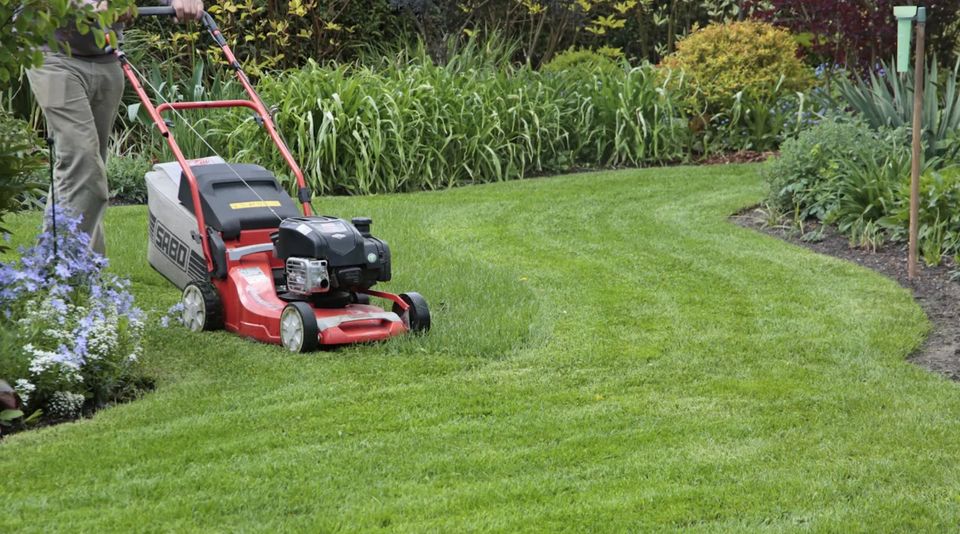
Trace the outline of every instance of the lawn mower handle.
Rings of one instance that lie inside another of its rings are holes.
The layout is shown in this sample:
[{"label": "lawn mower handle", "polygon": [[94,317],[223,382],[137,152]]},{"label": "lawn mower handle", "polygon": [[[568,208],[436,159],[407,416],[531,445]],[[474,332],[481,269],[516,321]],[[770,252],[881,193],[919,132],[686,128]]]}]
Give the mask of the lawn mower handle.
[{"label": "lawn mower handle", "polygon": [[176,16],[175,8],[168,6],[157,6],[155,7],[137,7],[137,17],[150,16]]},{"label": "lawn mower handle", "polygon": [[[168,6],[151,6],[149,7],[141,7],[137,8],[137,17],[162,17],[166,16],[173,17],[177,16],[176,10],[172,7]],[[217,26],[212,17],[204,10],[199,18],[203,23],[206,28],[212,32]]]},{"label": "lawn mower handle", "polygon": [[[196,178],[188,162],[161,115],[166,109],[196,109],[234,107],[241,106],[253,109],[261,119],[261,124],[282,155],[296,178],[298,189],[297,199],[302,205],[304,216],[314,215],[310,200],[312,194],[310,189],[306,184],[302,171],[274,125],[271,113],[258,94],[233,53],[212,16],[203,10],[200,18],[206,30],[225,56],[230,67],[235,71],[236,77],[249,97],[247,101],[179,102],[172,103],[166,102],[158,106],[154,106],[125,54],[121,50],[110,48],[120,62],[124,75],[136,93],[161,134],[166,140],[173,154],[183,170],[183,174],[189,186],[194,206],[201,206]],[[214,272],[214,267],[203,212],[199,207],[196,212],[198,227],[197,236],[204,252],[208,272]],[[137,10],[138,16],[176,16],[175,8],[167,7],[144,7]]]}]

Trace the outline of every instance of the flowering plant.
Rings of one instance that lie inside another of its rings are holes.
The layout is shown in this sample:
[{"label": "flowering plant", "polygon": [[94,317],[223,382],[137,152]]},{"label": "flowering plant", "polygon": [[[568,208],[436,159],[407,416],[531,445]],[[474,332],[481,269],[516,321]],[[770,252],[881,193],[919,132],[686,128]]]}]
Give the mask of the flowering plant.
[{"label": "flowering plant", "polygon": [[137,366],[144,326],[145,314],[133,305],[133,297],[129,292],[129,281],[102,271],[108,260],[89,249],[90,237],[78,228],[81,219],[59,208],[55,212],[57,223],[56,248],[51,232],[40,234],[37,245],[29,249],[21,248],[19,261],[0,264],[0,350],[0,376],[10,381],[26,408],[26,414],[42,409],[47,420],[65,420],[79,417],[83,412],[132,396],[143,382]]}]

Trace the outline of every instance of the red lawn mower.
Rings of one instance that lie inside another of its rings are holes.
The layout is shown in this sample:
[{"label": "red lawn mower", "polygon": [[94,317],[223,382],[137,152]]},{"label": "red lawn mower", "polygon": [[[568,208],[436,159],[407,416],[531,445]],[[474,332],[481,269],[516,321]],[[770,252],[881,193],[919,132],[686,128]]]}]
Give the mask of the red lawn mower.
[{"label": "red lawn mower", "polygon": [[[120,49],[114,50],[126,77],[174,155],[174,162],[158,164],[147,174],[149,222],[148,263],[182,290],[183,320],[194,331],[223,329],[268,343],[278,343],[292,351],[305,352],[323,346],[382,340],[411,331],[427,331],[430,327],[430,312],[424,297],[414,292],[397,295],[370,289],[377,283],[391,280],[391,256],[387,243],[370,235],[371,219],[354,217],[350,222],[334,217],[312,215],[311,194],[298,165],[276,129],[271,116],[209,14],[203,12],[202,23],[235,72],[250,100],[164,102],[156,107],[141,84],[139,74]],[[302,213],[271,172],[258,165],[228,163],[218,156],[186,160],[162,114],[169,111],[181,117],[180,110],[248,107],[274,143],[295,176]],[[138,16],[176,16],[170,6],[138,9]],[[370,296],[391,301],[391,312],[370,304]]]}]

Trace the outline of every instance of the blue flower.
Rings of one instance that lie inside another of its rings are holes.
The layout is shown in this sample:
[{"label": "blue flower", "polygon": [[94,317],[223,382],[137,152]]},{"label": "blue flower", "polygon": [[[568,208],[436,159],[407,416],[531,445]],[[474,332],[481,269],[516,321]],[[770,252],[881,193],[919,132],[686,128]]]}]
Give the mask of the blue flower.
[{"label": "blue flower", "polygon": [[52,308],[59,313],[63,314],[67,313],[67,305],[62,299],[58,298],[54,298],[49,301]]},{"label": "blue flower", "polygon": [[66,262],[61,262],[56,265],[55,269],[55,273],[61,278],[66,279],[70,277],[71,271]]}]

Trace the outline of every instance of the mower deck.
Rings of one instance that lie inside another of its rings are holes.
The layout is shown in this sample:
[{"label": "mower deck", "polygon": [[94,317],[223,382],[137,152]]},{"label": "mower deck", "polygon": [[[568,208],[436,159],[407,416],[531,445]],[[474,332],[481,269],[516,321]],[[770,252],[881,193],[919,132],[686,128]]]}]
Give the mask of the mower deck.
[{"label": "mower deck", "polygon": [[[270,343],[281,343],[281,314],[289,303],[278,296],[273,276],[273,269],[283,269],[283,262],[274,258],[270,252],[260,252],[245,255],[234,261],[229,259],[231,252],[241,247],[227,245],[228,273],[225,279],[212,281],[223,301],[223,325],[225,329],[243,336]],[[341,308],[327,308],[311,307],[317,324],[318,343],[324,345],[335,345],[383,340],[408,331],[399,315],[376,306],[361,304],[349,304]]]}]

